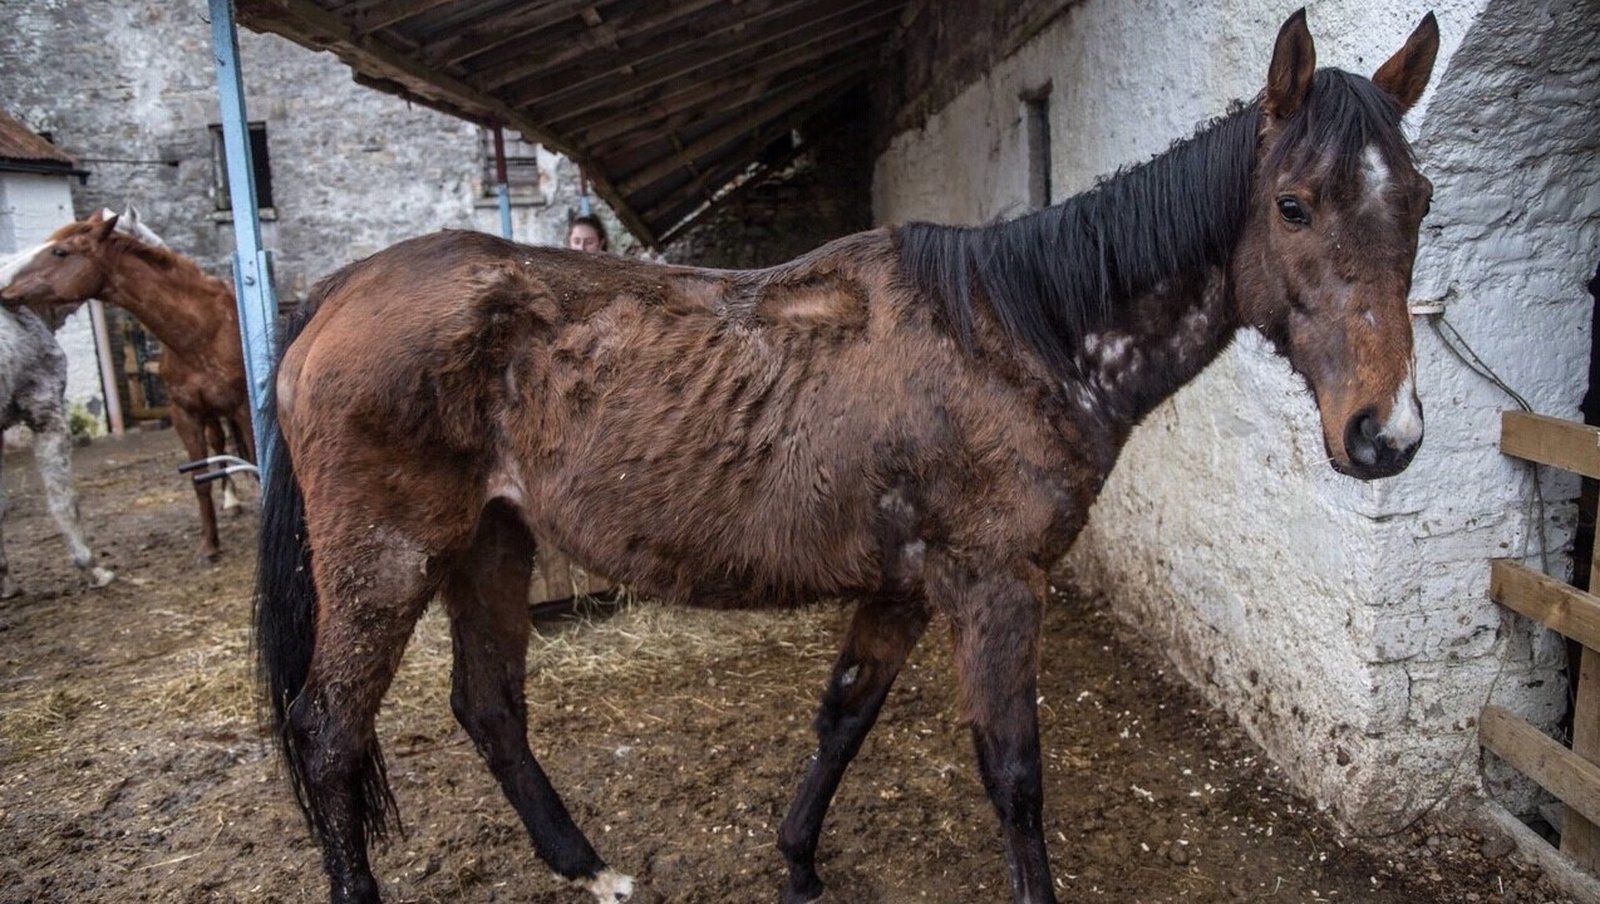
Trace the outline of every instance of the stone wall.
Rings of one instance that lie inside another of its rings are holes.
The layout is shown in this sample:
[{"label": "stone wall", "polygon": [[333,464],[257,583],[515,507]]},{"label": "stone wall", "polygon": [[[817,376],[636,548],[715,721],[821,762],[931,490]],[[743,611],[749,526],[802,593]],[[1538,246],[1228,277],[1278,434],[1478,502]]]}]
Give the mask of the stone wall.
[{"label": "stone wall", "polygon": [[[1315,409],[1299,378],[1252,332],[1137,429],[1066,566],[1075,579],[1164,646],[1185,675],[1237,718],[1302,787],[1352,825],[1379,829],[1398,824],[1446,793],[1479,787],[1476,714],[1490,698],[1550,727],[1566,707],[1562,645],[1487,601],[1488,559],[1509,554],[1538,561],[1542,535],[1555,569],[1563,572],[1576,483],[1546,479],[1547,511],[1534,510],[1528,472],[1497,453],[1498,413],[1510,400],[1460,364],[1419,317],[1416,356],[1429,436],[1414,466],[1398,478],[1364,485],[1327,469]],[[1407,120],[1423,170],[1438,187],[1421,242],[1414,302],[1442,302],[1448,321],[1542,413],[1573,417],[1585,388],[1591,302],[1582,289],[1600,254],[1599,61],[1593,36],[1600,28],[1600,7],[1582,0],[1330,1],[1308,4],[1319,63],[1369,73],[1397,48],[1424,12],[1436,9],[1444,36],[1431,90]],[[874,166],[874,212],[880,223],[922,219],[975,223],[1023,210],[1028,196],[1021,95],[1051,85],[1051,162],[1058,198],[1154,153],[1261,87],[1275,34],[1288,9],[1261,1],[1090,0],[1059,17],[916,128],[893,133]],[[1524,784],[1507,800],[1527,805]]]}]

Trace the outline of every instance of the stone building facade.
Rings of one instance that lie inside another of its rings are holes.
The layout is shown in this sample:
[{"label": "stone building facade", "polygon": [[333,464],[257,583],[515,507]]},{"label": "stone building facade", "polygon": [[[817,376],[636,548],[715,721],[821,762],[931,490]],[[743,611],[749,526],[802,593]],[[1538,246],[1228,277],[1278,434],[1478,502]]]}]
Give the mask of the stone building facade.
[{"label": "stone building facade", "polygon": [[[1422,169],[1436,184],[1432,213],[1424,225],[1412,298],[1416,319],[1418,377],[1428,436],[1410,471],[1366,485],[1326,468],[1315,407],[1303,384],[1257,335],[1248,332],[1194,384],[1160,407],[1136,431],[1065,569],[1165,648],[1184,674],[1237,718],[1296,782],[1350,825],[1379,830],[1402,824],[1443,796],[1482,788],[1524,809],[1528,785],[1503,786],[1492,762],[1480,773],[1475,720],[1490,700],[1552,728],[1567,709],[1564,651],[1558,639],[1499,609],[1486,597],[1491,557],[1548,558],[1563,572],[1577,484],[1547,475],[1539,509],[1527,469],[1498,453],[1499,413],[1513,404],[1498,388],[1461,366],[1429,324],[1442,315],[1539,412],[1576,419],[1587,381],[1592,300],[1584,289],[1600,255],[1600,43],[1600,6],[1586,0],[1324,0],[1307,5],[1320,63],[1369,74],[1398,48],[1424,13],[1435,9],[1444,36],[1430,91],[1406,119]],[[1038,10],[1033,21],[997,28],[961,5],[926,4],[906,40],[903,65],[885,89],[873,183],[875,219],[974,223],[1027,211],[1032,199],[1029,128],[1047,121],[1048,175],[1058,200],[1193,133],[1198,124],[1261,90],[1276,31],[1292,7],[1255,0],[1087,0]],[[987,61],[969,71],[936,65],[941,57]]]},{"label": "stone building facade", "polygon": [[[74,155],[90,173],[86,184],[72,186],[72,214],[133,205],[166,242],[217,275],[228,276],[235,241],[219,169],[219,102],[205,0],[124,3],[113,0],[0,0],[0,105]],[[272,203],[263,210],[265,243],[272,250],[280,298],[287,304],[302,299],[317,280],[343,265],[404,238],[447,227],[500,232],[484,138],[479,127],[360,86],[331,54],[313,52],[277,37],[242,31],[240,41],[250,120],[264,129]],[[513,190],[514,236],[535,244],[559,244],[580,204],[579,170],[571,161],[541,148],[512,148],[532,160],[516,169],[530,178]],[[626,249],[632,243],[597,199],[594,205]]]}]

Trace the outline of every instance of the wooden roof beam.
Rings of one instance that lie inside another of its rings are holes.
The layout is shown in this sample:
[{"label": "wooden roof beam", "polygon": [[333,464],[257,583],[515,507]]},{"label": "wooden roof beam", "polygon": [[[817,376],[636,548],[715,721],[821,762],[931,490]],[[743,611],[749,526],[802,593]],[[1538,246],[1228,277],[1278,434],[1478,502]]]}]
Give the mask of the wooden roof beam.
[{"label": "wooden roof beam", "polygon": [[[572,62],[598,50],[617,48],[623,42],[652,32],[710,7],[725,4],[728,0],[676,0],[665,8],[650,15],[632,18],[623,17],[591,26],[589,31],[563,43],[560,48],[548,53],[542,52],[545,48],[530,48],[527,53],[518,55],[532,58],[514,60],[488,67],[472,75],[473,80],[491,90]],[[453,56],[448,62],[457,64],[489,48],[480,48]],[[500,47],[526,37],[525,33],[496,43]]]},{"label": "wooden roof beam", "polygon": [[351,22],[356,34],[366,36],[383,29],[389,28],[448,4],[454,0],[372,0],[357,7]]},{"label": "wooden roof beam", "polygon": [[[636,129],[664,121],[682,112],[696,108],[721,109],[754,101],[757,97],[729,100],[751,92],[765,93],[764,82],[791,69],[812,65],[829,66],[832,60],[845,64],[856,47],[881,40],[885,32],[861,29],[852,23],[819,34],[782,52],[763,58],[727,76],[694,83],[644,104],[610,108],[589,120],[564,127],[564,131],[588,146],[595,147]],[[573,116],[549,122],[568,122]]]},{"label": "wooden roof beam", "polygon": [[[655,201],[648,209],[649,213],[669,211],[698,195],[704,195],[707,201],[712,200],[714,191],[736,177],[740,171],[750,164],[752,158],[735,154],[722,155],[721,162],[705,168],[702,175]],[[855,83],[846,81],[835,90],[824,95],[755,133],[741,146],[752,156],[774,141],[819,113],[845,93]]]},{"label": "wooden roof beam", "polygon": [[554,0],[542,4],[520,3],[507,10],[501,10],[465,28],[454,31],[451,35],[424,48],[428,58],[436,64],[454,66],[474,57],[515,43],[522,42],[566,21],[580,19],[584,11],[596,6],[596,0]]},{"label": "wooden roof beam", "polygon": [[[689,44],[669,46],[662,50],[628,61],[637,76],[630,80],[627,95],[637,94],[670,79],[685,77],[706,66],[734,57],[756,53],[778,40],[868,7],[882,4],[883,0],[824,0],[818,3],[781,6],[711,31]],[[618,97],[614,76],[620,67],[613,65],[583,75],[559,72],[518,92],[500,92],[512,104],[520,107],[535,103],[557,107],[569,106],[563,99],[575,94],[581,99]]]},{"label": "wooden roof beam", "polygon": [[866,60],[832,73],[824,71],[803,80],[753,111],[696,139],[676,154],[661,158],[621,179],[617,186],[624,195],[631,195],[655,182],[679,168],[693,166],[695,159],[779,118],[805,103],[849,83],[862,73],[876,65],[876,60]]},{"label": "wooden roof beam", "polygon": [[689,212],[662,233],[659,243],[666,245],[674,241],[695,225],[755,187],[765,182],[811,147],[811,143],[802,143],[791,148],[777,159],[769,163],[762,164],[763,171],[753,175],[742,183],[716,196],[702,206]]},{"label": "wooden roof beam", "polygon": [[530,91],[511,97],[508,102],[515,107],[524,108],[536,102],[547,110],[540,116],[554,123],[548,111],[552,106],[573,112],[562,114],[563,119],[605,103],[633,96],[671,80],[689,77],[701,69],[743,56],[757,55],[771,44],[801,32],[811,30],[870,6],[882,6],[882,0],[845,0],[829,4],[830,11],[818,17],[811,9],[800,10],[806,15],[784,17],[774,24],[772,30],[741,35],[713,46],[707,55],[692,57],[685,61],[666,60],[652,67],[637,66],[638,74],[627,89],[619,91],[616,86],[603,84],[567,101],[561,101],[592,82],[594,78],[568,84],[554,91]]}]

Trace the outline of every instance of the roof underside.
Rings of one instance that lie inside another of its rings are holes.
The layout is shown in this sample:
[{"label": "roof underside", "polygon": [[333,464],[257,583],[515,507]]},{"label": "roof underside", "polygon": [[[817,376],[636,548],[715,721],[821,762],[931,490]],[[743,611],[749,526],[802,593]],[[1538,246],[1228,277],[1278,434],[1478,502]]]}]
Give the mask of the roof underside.
[{"label": "roof underside", "polygon": [[791,136],[802,123],[867,79],[914,9],[904,0],[341,0],[236,0],[241,24],[337,54],[354,72],[358,82],[484,125],[503,124],[580,162],[597,189],[637,238],[654,247],[668,241],[742,185],[753,183],[786,163],[801,149]]}]

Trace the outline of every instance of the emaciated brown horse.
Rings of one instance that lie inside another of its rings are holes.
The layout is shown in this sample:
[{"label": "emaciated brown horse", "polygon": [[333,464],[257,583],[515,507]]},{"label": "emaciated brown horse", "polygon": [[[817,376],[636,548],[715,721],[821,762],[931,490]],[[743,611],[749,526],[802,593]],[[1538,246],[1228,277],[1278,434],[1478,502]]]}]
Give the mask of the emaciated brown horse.
[{"label": "emaciated brown horse", "polygon": [[1007,224],[965,229],[916,224],[846,237],[786,265],[748,273],[675,267],[517,245],[478,233],[448,232],[404,242],[341,271],[320,286],[278,364],[273,468],[265,501],[257,621],[261,668],[295,788],[322,843],[334,901],[376,901],[367,845],[394,813],[373,721],[418,617],[437,590],[454,624],[453,708],[551,868],[608,902],[627,896],[633,880],[609,869],[574,823],[527,745],[525,704],[526,590],[538,535],[600,572],[664,599],[715,607],[778,606],[846,596],[859,602],[816,722],[821,745],[777,838],[790,870],[783,901],[798,904],[822,894],[814,860],[826,808],[905,659],[935,613],[949,620],[963,710],[1003,833],[1016,902],[1055,901],[1044,841],[1036,682],[1047,571],[1073,542],[1134,423],[1211,362],[1241,327],[1261,329],[1312,388],[1333,467],[1366,480],[1402,471],[1422,440],[1406,294],[1430,185],[1416,170],[1398,124],[1428,82],[1439,36],[1431,15],[1371,80],[1314,66],[1313,43],[1299,12],[1281,29],[1262,96],[1160,156],[1058,206]]},{"label": "emaciated brown horse", "polygon": [[[0,301],[8,307],[73,305],[95,297],[129,311],[164,344],[161,375],[171,402],[171,419],[190,461],[227,450],[227,435],[231,435],[238,455],[254,462],[256,452],[234,293],[225,282],[204,273],[194,261],[167,248],[151,244],[117,230],[118,215],[98,212],[58,229],[0,292]],[[213,560],[220,550],[210,483],[194,484],[201,522],[200,557]]]}]

